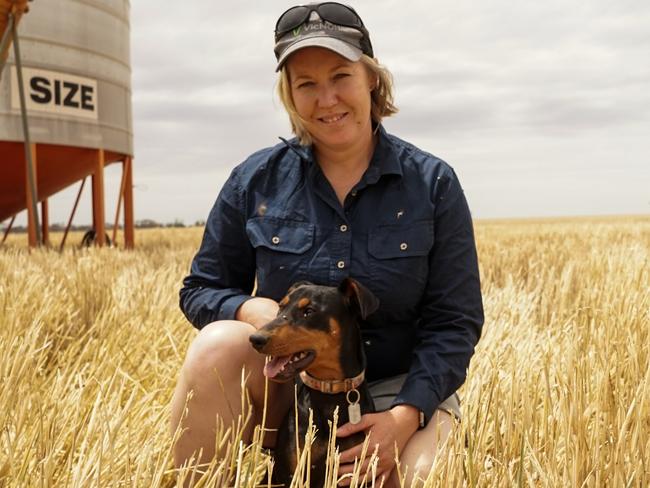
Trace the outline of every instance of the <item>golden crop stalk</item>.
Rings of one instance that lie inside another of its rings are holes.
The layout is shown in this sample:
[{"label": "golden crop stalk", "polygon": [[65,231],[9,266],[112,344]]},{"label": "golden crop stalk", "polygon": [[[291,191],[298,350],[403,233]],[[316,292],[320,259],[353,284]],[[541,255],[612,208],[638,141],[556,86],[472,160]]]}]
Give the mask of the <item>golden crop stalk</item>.
[{"label": "golden crop stalk", "polygon": [[[486,317],[484,332],[461,392],[464,418],[437,464],[419,486],[572,486],[650,486],[650,217],[481,221],[476,226]],[[176,471],[171,463],[171,440],[167,430],[170,399],[185,351],[195,332],[179,312],[177,291],[201,237],[201,229],[139,230],[134,252],[111,249],[68,249],[62,254],[47,250],[27,251],[20,236],[12,236],[0,251],[0,487],[105,487],[171,487],[192,476],[199,486],[256,486],[271,467],[271,460],[259,447],[259,430],[250,446],[240,441],[244,419],[234,426],[221,425],[215,441],[229,446],[226,457],[207,466],[191,465]],[[337,464],[334,454],[330,460],[330,474]],[[355,478],[362,487],[364,476],[360,472]]]}]

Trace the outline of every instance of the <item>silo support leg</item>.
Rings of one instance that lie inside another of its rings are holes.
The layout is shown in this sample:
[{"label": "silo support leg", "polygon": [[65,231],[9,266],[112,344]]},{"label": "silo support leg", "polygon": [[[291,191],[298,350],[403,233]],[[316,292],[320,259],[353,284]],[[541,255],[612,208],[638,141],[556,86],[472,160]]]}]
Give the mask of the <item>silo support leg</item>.
[{"label": "silo support leg", "polygon": [[123,161],[122,174],[120,189],[118,194],[118,198],[117,205],[113,227],[113,231],[112,240],[115,245],[117,241],[117,233],[119,225],[119,216],[124,195],[125,184],[126,170],[126,161],[127,160]]},{"label": "silo support leg", "polygon": [[62,252],[73,220],[76,212],[81,195],[83,191],[84,185],[85,187],[86,178],[84,178],[81,184],[72,210],[65,230],[62,239],[59,249],[59,252]]},{"label": "silo support leg", "polygon": [[26,169],[26,205],[28,216],[28,243],[30,247],[35,247],[39,246],[41,242],[41,238],[39,226],[38,212],[38,208],[36,204],[37,195],[35,194],[36,190],[35,182],[37,178],[37,157],[36,144],[30,144],[26,149],[28,152],[25,163]]},{"label": "silo support leg", "polygon": [[125,175],[124,180],[124,224],[125,246],[128,250],[134,248],[134,216],[133,193],[133,182],[132,161],[132,157],[127,157],[124,162],[124,168],[123,170]]},{"label": "silo support leg", "polygon": [[2,244],[4,244],[11,230],[16,217],[16,215],[13,215],[6,229],[5,230],[2,241]]},{"label": "silo support leg", "polygon": [[48,199],[46,198],[41,202],[42,236],[42,241],[44,246],[49,246],[49,206]]},{"label": "silo support leg", "polygon": [[96,163],[95,170],[92,176],[92,189],[93,211],[93,220],[95,235],[95,244],[103,247],[106,243],[104,193],[104,153],[103,149],[98,149],[96,155]]}]

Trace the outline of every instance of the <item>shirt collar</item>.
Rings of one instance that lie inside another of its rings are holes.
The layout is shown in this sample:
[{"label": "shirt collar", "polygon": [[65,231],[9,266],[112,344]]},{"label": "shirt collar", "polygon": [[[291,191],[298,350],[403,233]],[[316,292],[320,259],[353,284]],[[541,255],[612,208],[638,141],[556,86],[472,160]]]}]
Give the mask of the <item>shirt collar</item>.
[{"label": "shirt collar", "polygon": [[398,155],[391,138],[381,124],[376,128],[377,143],[368,169],[375,168],[378,177],[385,175],[396,175],[403,176],[402,168],[399,159]]},{"label": "shirt collar", "polygon": [[[372,184],[377,182],[381,176],[388,175],[394,175],[403,176],[402,168],[399,159],[399,157],[390,136],[386,131],[383,125],[379,124],[375,130],[377,137],[377,143],[367,171],[361,180],[367,184]],[[297,155],[299,156],[302,161],[309,164],[312,173],[316,166],[312,146],[303,146],[299,144],[295,138],[289,141],[280,137],[284,144]]]}]

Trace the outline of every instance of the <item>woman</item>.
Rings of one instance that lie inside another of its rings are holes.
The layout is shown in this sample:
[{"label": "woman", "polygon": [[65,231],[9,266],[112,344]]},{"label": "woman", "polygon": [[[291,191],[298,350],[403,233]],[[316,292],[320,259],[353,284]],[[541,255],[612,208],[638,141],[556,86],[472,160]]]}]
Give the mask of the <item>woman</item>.
[{"label": "woman", "polygon": [[[394,445],[411,475],[427,476],[439,448],[460,416],[456,390],[461,386],[484,321],[471,217],[455,172],[441,160],[389,134],[381,126],[382,118],[393,114],[391,75],[374,59],[369,34],[353,8],[330,2],[294,7],[283,13],[276,25],[275,50],[280,76],[278,90],[297,138],[257,152],[233,171],[217,200],[207,222],[203,241],[181,291],[181,309],[200,331],[188,351],[173,400],[172,428],[180,424],[186,429],[175,447],[175,460],[178,465],[202,448],[200,459],[206,461],[214,456],[214,433],[217,417],[227,425],[240,414],[241,368],[246,368],[255,422],[260,423],[264,397],[263,358],[249,345],[249,335],[276,316],[279,300],[293,282],[304,280],[334,286],[347,276],[359,280],[380,299],[380,309],[364,323],[362,332],[367,356],[367,373],[379,413],[364,415],[359,425],[346,424],[338,430],[341,437],[362,430],[370,433],[371,445],[379,445],[379,474],[395,484]],[[266,425],[276,428],[293,400],[293,385],[270,383]],[[355,457],[362,453],[360,446],[342,453],[340,475],[351,472]],[[180,420],[189,391],[187,418]],[[256,296],[250,297],[257,279]]]}]

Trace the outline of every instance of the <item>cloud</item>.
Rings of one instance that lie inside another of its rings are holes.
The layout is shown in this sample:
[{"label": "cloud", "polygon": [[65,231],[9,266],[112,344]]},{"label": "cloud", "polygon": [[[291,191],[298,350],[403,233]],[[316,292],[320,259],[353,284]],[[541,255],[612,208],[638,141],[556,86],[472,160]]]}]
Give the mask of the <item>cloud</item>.
[{"label": "cloud", "polygon": [[[451,1],[357,0],[353,4],[370,30],[377,57],[394,73],[399,114],[385,122],[389,130],[450,161],[459,172],[475,215],[484,216],[648,212],[650,105],[650,63],[646,62],[650,46],[650,2],[619,0],[521,2],[490,0],[485,2]],[[198,220],[204,218],[220,187],[232,168],[257,149],[277,143],[277,135],[289,136],[288,121],[274,94],[273,25],[279,13],[295,3],[287,0],[224,2],[202,0],[173,6],[150,0],[131,2],[131,36],[136,184],[141,185],[136,198],[138,218]],[[628,183],[612,186],[614,173]],[[549,187],[557,193],[550,203]]]},{"label": "cloud", "polygon": [[[444,1],[434,5],[423,1],[363,0],[354,3],[369,28],[377,56],[394,73],[399,114],[385,123],[389,130],[451,160],[461,173],[467,191],[477,190],[475,215],[510,215],[513,211],[543,214],[545,193],[538,183],[548,177],[548,168],[560,168],[574,179],[588,169],[592,188],[607,184],[608,158],[624,138],[627,155],[625,166],[630,171],[640,171],[637,161],[648,154],[641,129],[648,129],[650,65],[644,60],[650,46],[650,8],[639,2],[608,3],[604,0],[576,3],[553,0],[541,3],[494,0],[485,3]],[[258,148],[276,143],[276,135],[287,135],[288,123],[273,93],[275,79],[271,28],[278,14],[292,2],[264,2],[258,5],[250,1],[227,6],[206,2],[174,15],[176,29],[169,29],[168,13],[134,19],[134,106],[136,113],[136,145],[143,168],[152,157],[151,174],[170,173],[181,160],[201,176],[219,183],[234,165]],[[554,203],[554,212],[584,212],[570,191],[562,190]],[[585,197],[595,213],[613,210]],[[633,211],[630,199],[621,198],[620,212]],[[146,1],[134,8],[150,11]],[[167,34],[155,35],[165,26]],[[572,185],[556,184],[558,190]],[[135,34],[142,24],[143,34]],[[642,193],[634,187],[631,194]]]}]

